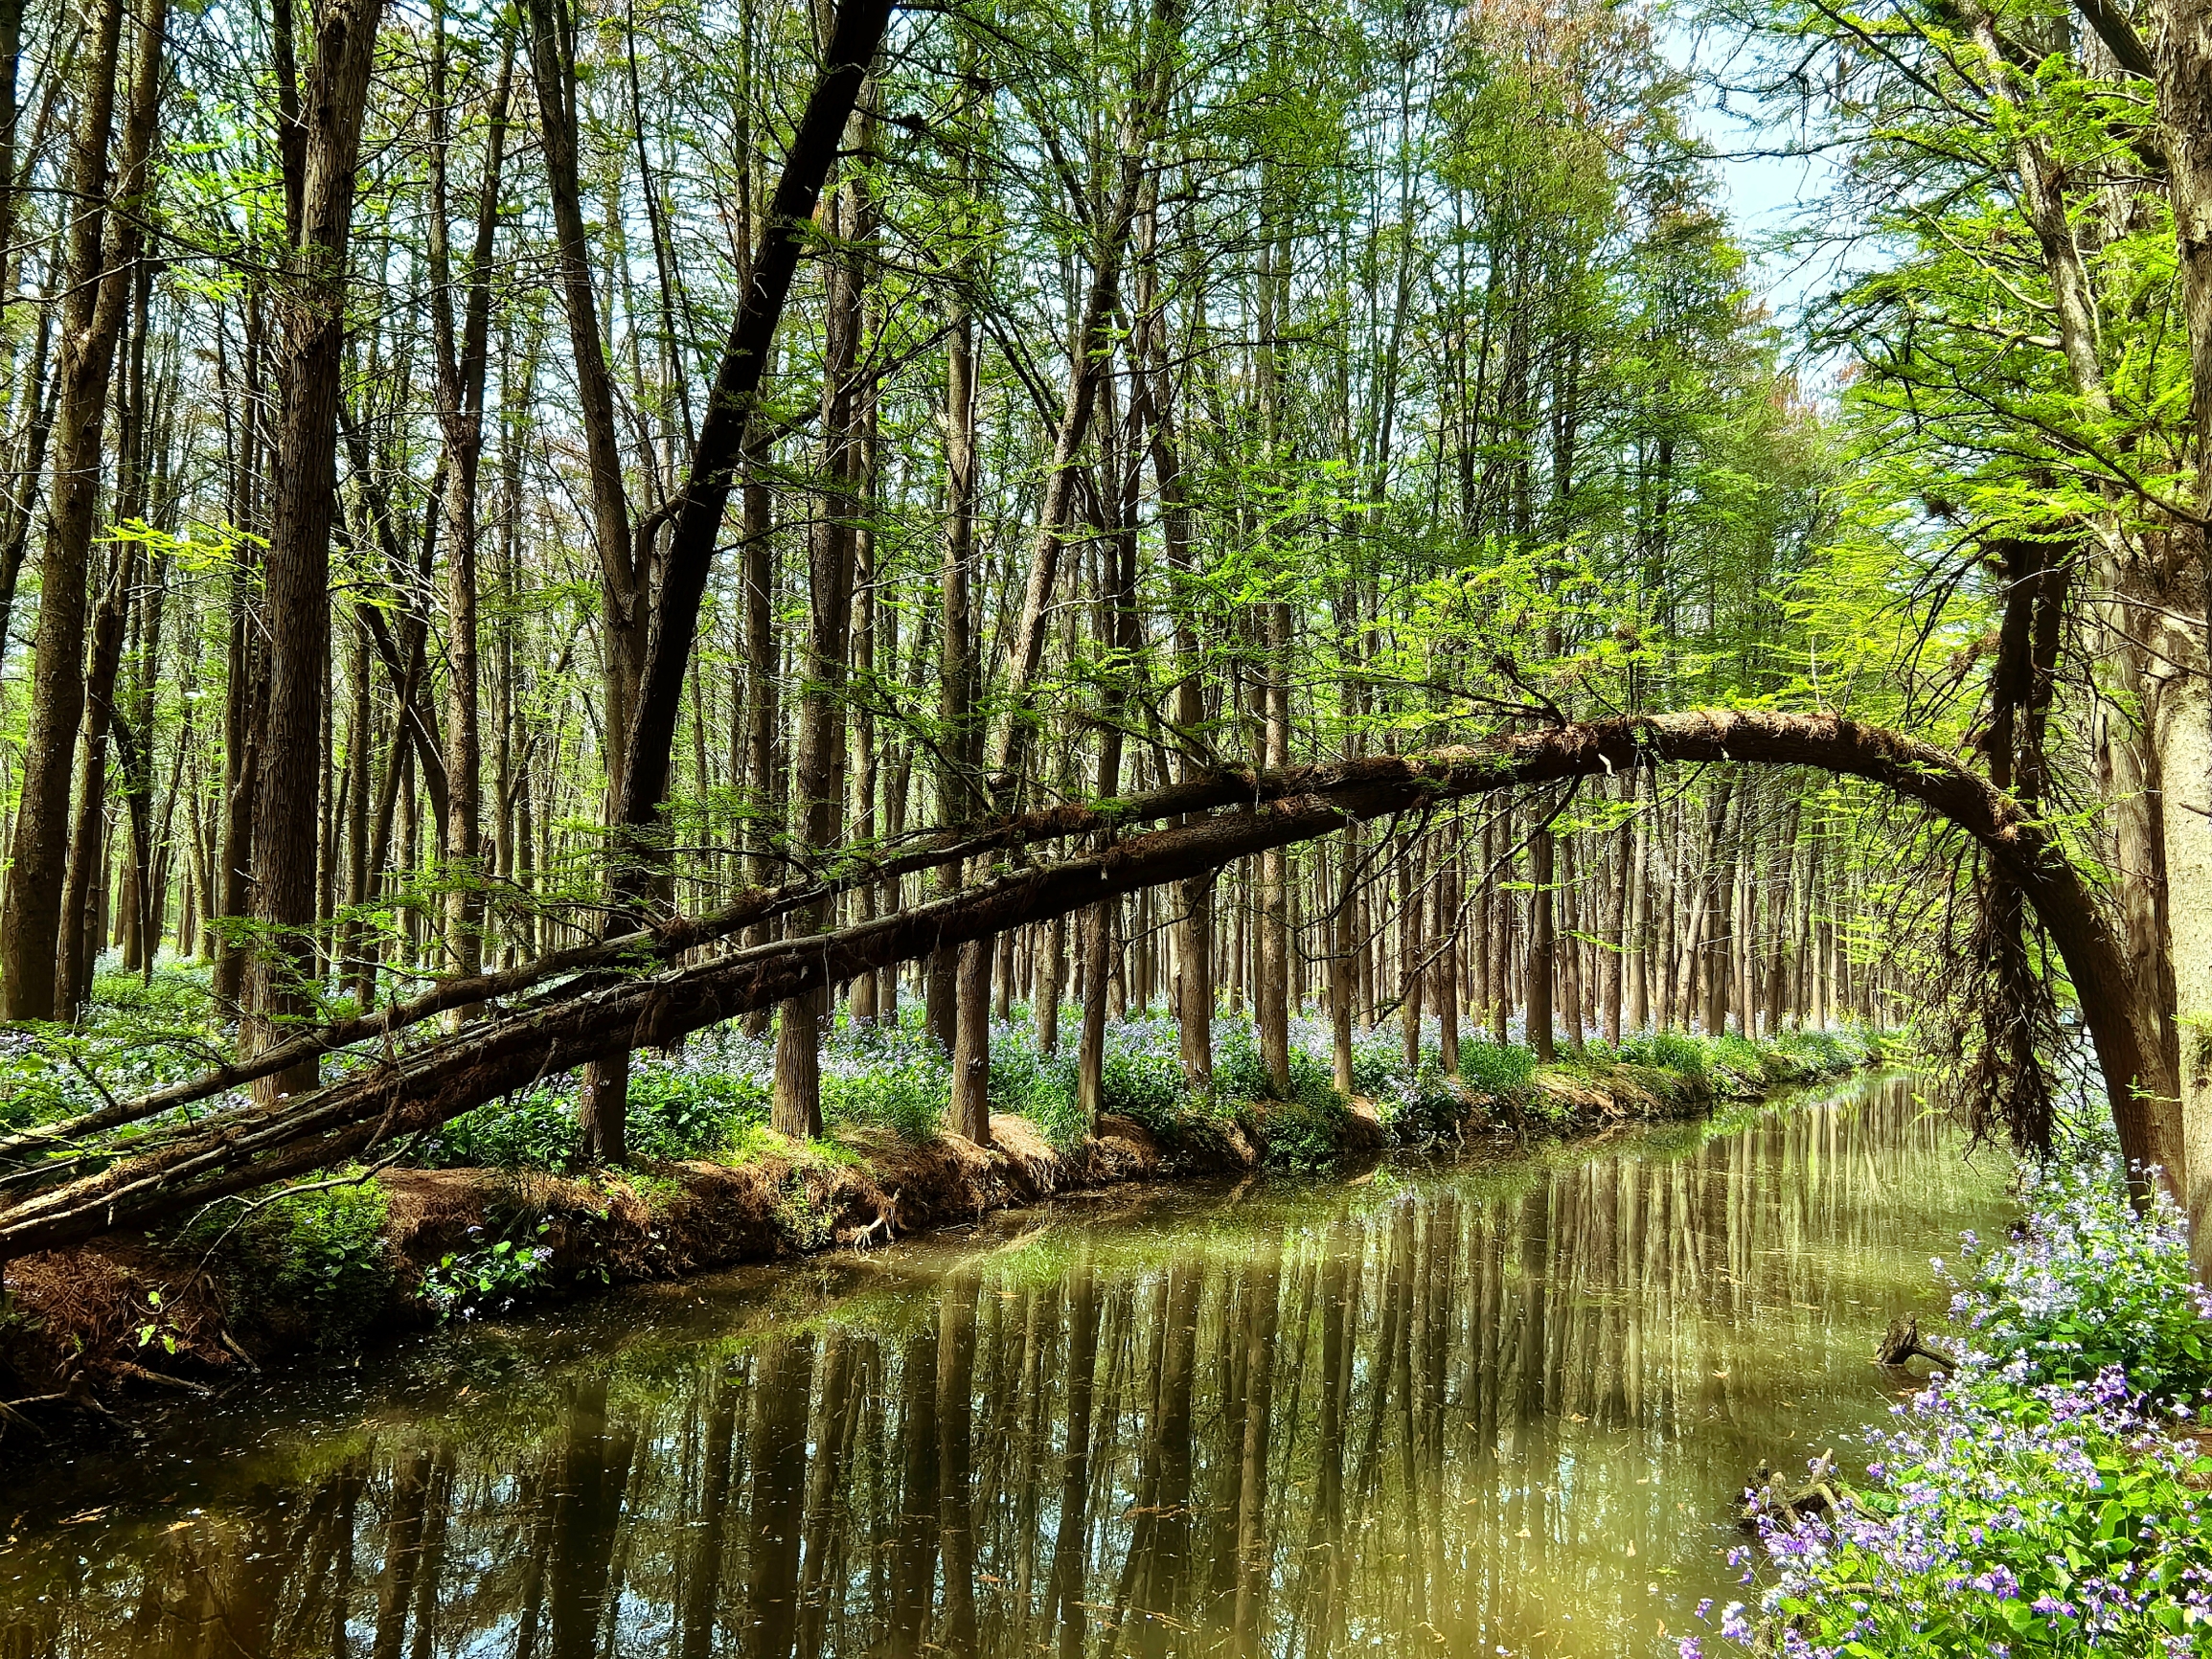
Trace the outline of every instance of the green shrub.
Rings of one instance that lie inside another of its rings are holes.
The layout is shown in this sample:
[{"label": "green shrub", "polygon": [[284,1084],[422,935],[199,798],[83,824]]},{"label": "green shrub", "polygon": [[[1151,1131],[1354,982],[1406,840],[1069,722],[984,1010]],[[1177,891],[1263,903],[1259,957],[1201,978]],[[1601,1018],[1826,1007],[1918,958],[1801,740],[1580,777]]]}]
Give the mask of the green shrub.
[{"label": "green shrub", "polygon": [[1738,1033],[1722,1032],[1709,1039],[1715,1066],[1745,1079],[1761,1079],[1765,1073],[1765,1054],[1757,1042]]},{"label": "green shrub", "polygon": [[542,1240],[552,1224],[549,1217],[539,1217],[524,1238],[501,1237],[485,1239],[483,1228],[469,1228],[471,1239],[479,1240],[464,1251],[449,1253],[424,1275],[420,1291],[439,1319],[471,1318],[480,1313],[504,1311],[540,1286],[547,1278],[553,1252]]},{"label": "green shrub", "polygon": [[1379,1101],[1402,1088],[1405,1079],[1405,1068],[1401,1038],[1378,1027],[1355,1038],[1353,1060],[1354,1092],[1357,1095]]},{"label": "green shrub", "polygon": [[1663,1030],[1623,1041],[1618,1055],[1624,1062],[1672,1072],[1699,1089],[1710,1083],[1711,1068],[1706,1045],[1697,1037],[1685,1033]]},{"label": "green shrub", "polygon": [[1076,1058],[1064,1048],[1051,1055],[1038,1053],[1025,1027],[992,1033],[989,1092],[994,1108],[1026,1118],[1037,1125],[1051,1144],[1064,1152],[1082,1144],[1086,1128],[1078,1102]]},{"label": "green shrub", "polygon": [[2010,1358],[2005,1379],[2018,1385],[2093,1378],[2112,1367],[2125,1371],[2132,1388],[2163,1399],[2195,1400],[2212,1385],[2212,1294],[2197,1284],[2191,1265],[2187,1223],[2169,1195],[2156,1192],[2149,1216],[2137,1216],[2130,1206],[2120,1161],[2028,1171],[2026,1188],[2032,1215],[2021,1238],[1991,1246],[1967,1234],[1951,1313],[1972,1329],[1975,1345]]},{"label": "green shrub", "polygon": [[632,1072],[628,1095],[627,1140],[633,1156],[670,1160],[709,1156],[720,1152],[747,1126],[767,1121],[770,1105],[769,1094],[750,1078],[719,1072],[649,1066]]},{"label": "green shrub", "polygon": [[224,1285],[226,1305],[255,1322],[308,1325],[316,1348],[344,1348],[389,1306],[397,1285],[397,1265],[385,1234],[389,1198],[378,1182],[368,1180],[279,1197],[244,1214],[221,1205],[190,1224],[181,1239],[188,1247],[215,1253],[211,1265]]},{"label": "green shrub", "polygon": [[1460,1070],[1463,1080],[1472,1092],[1501,1101],[1516,1101],[1534,1079],[1538,1063],[1532,1051],[1518,1046],[1476,1039],[1460,1044]]},{"label": "green shrub", "polygon": [[1102,1064],[1102,1109],[1132,1118],[1156,1132],[1166,1130],[1175,1120],[1197,1104],[1190,1099],[1179,1060],[1149,1053],[1118,1052],[1109,1047]]},{"label": "green shrub", "polygon": [[[722,1151],[745,1127],[767,1120],[768,1093],[749,1077],[673,1066],[638,1065],[630,1075],[626,1129],[630,1154],[650,1161],[711,1157]],[[572,1171],[581,1164],[581,1135],[573,1094],[566,1088],[541,1087],[522,1096],[489,1102],[448,1122],[431,1136],[417,1160],[424,1167]]]},{"label": "green shrub", "polygon": [[943,1129],[950,1093],[949,1063],[940,1048],[924,1038],[919,1042],[886,1043],[851,1056],[839,1055],[825,1068],[821,1081],[821,1102],[825,1124],[889,1128],[909,1141],[927,1141]]},{"label": "green shrub", "polygon": [[1331,1091],[1325,1098],[1268,1102],[1256,1114],[1254,1126],[1263,1146],[1263,1161],[1269,1169],[1305,1173],[1320,1172],[1332,1167],[1346,1150],[1351,1127],[1350,1109]]},{"label": "green shrub", "polygon": [[577,1164],[582,1144],[572,1097],[550,1088],[537,1088],[522,1096],[490,1102],[453,1119],[434,1132],[416,1159],[424,1168],[481,1168],[565,1171]]}]

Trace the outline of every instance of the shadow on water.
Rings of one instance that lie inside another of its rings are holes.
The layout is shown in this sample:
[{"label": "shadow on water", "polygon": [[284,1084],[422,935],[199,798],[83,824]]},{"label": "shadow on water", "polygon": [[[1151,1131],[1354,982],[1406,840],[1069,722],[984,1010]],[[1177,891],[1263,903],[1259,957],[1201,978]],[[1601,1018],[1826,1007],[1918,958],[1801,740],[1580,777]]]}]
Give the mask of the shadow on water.
[{"label": "shadow on water", "polygon": [[1007,1655],[1652,1654],[1701,1596],[1728,1596],[1726,1501],[1762,1456],[1782,1465],[1848,1443],[1887,1402],[1866,1354],[1893,1312],[1928,1303],[1927,1258],[2008,1213],[1998,1160],[1962,1161],[1960,1139],[1894,1079],[1864,1079],[1831,1095],[1726,1123],[1486,1163],[1389,1167],[1355,1187],[1267,1183],[1076,1200],[864,1258],[728,1276],[416,1343],[343,1380],[275,1379],[187,1430],[55,1469],[0,1501],[0,1659],[327,1654],[351,1659]]}]

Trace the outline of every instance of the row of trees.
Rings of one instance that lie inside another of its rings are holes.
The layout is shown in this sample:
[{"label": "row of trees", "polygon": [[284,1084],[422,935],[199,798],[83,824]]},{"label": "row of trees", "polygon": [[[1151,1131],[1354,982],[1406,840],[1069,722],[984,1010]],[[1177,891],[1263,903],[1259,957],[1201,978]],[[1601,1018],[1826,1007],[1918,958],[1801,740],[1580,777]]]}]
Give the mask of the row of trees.
[{"label": "row of trees", "polygon": [[[239,1016],[243,1081],[354,1136],[367,1096],[319,1077],[319,1052],[439,1013],[447,1035],[395,1057],[409,1112],[447,1115],[549,1063],[579,1064],[585,1148],[620,1158],[628,1052],[734,1011],[778,1022],[778,1125],[817,1130],[820,1022],[883,1016],[901,962],[954,1060],[953,1124],[984,1140],[993,966],[1014,951],[1038,1000],[1080,987],[1089,1101],[1108,1001],[1173,996],[1195,1085],[1222,992],[1249,1001],[1279,1084],[1291,1008],[1311,995],[1338,1026],[1429,1007],[1574,1042],[1646,1015],[1713,1025],[1881,1011],[1878,984],[1948,983],[1969,1096],[2036,1144],[2057,1109],[2045,1060],[2078,1001],[2131,1152],[2212,1180],[2212,1049],[2186,1036],[2211,999],[2212,742],[2204,686],[2201,414],[2212,405],[2212,272],[2196,262],[2194,35],[2099,7],[2084,32],[2048,0],[1966,16],[1897,7],[1895,49],[1816,6],[1726,16],[1766,48],[1761,93],[1855,155],[1838,223],[1884,232],[1880,266],[1823,315],[1858,371],[1831,420],[1794,396],[1641,12],[1605,8],[1121,10],[668,7],[600,21],[547,4],[467,16],[328,3],[308,19],[100,5],[25,13],[4,202],[14,222],[5,382],[17,484],[0,637],[14,719],[0,1011],[18,1020],[80,1014],[110,926],[148,973],[162,943],[211,963],[215,1017]],[[1762,760],[1866,776],[1967,828],[1950,843],[1804,771],[1653,779],[1645,759]],[[1705,701],[1848,710],[1926,739],[1920,749],[1836,722],[1644,729],[1609,717]],[[1455,809],[1506,776],[1433,755],[1470,741],[1531,789],[1510,807]],[[519,993],[551,996],[550,1027],[476,1017]],[[1873,927],[1936,922],[1869,974]]]}]

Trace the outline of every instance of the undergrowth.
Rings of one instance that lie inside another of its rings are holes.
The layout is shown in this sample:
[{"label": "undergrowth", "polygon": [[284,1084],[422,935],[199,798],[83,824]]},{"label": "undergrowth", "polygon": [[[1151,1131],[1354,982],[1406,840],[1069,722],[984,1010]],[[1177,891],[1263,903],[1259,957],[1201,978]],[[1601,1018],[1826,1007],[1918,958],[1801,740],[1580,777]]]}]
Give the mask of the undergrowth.
[{"label": "undergrowth", "polygon": [[241,1215],[235,1203],[217,1204],[183,1227],[176,1242],[184,1249],[200,1255],[224,1287],[224,1303],[234,1316],[261,1326],[290,1328],[312,1348],[343,1349],[386,1311],[398,1290],[398,1267],[387,1238],[388,1196],[376,1180],[348,1180],[340,1184],[262,1201]]},{"label": "undergrowth", "polygon": [[[1131,1118],[1167,1145],[1236,1124],[1255,1138],[1269,1167],[1312,1171],[1334,1163],[1351,1139],[1350,1103],[1334,1087],[1333,1040],[1326,1020],[1298,1015],[1290,1021],[1287,1088],[1270,1079],[1250,1016],[1223,1013],[1215,1021],[1211,1089],[1193,1089],[1185,1077],[1177,1021],[1163,1012],[1141,1012],[1107,1023],[1101,1075],[1101,1112]],[[1391,1021],[1355,1035],[1352,1095],[1372,1103],[1389,1139],[1413,1146],[1451,1138],[1472,1126],[1563,1126],[1575,1109],[1538,1088],[1539,1062],[1526,1045],[1462,1033],[1456,1076],[1446,1072],[1437,1019],[1424,1020],[1416,1063],[1408,1065],[1402,1029]],[[750,1137],[767,1125],[775,1042],[728,1028],[696,1034],[672,1055],[638,1054],[632,1064],[627,1139],[634,1159],[744,1161]],[[1616,1076],[1673,1107],[1845,1071],[1869,1057],[1869,1042],[1854,1033],[1791,1033],[1772,1041],[1663,1032],[1562,1051],[1561,1069],[1598,1083]],[[922,1028],[920,1007],[908,1006],[897,1023],[834,1025],[819,1050],[825,1129],[880,1128],[920,1143],[944,1131],[951,1083],[948,1056]],[[571,1172],[577,1168],[574,1085],[564,1079],[476,1109],[438,1130],[421,1159],[431,1167],[483,1167]],[[1087,1126],[1076,1094],[1081,1010],[1065,1008],[1056,1044],[1044,1049],[1029,1009],[1017,1006],[1013,1018],[992,1025],[990,1095],[993,1111],[1028,1118],[1062,1152],[1080,1145]]]}]

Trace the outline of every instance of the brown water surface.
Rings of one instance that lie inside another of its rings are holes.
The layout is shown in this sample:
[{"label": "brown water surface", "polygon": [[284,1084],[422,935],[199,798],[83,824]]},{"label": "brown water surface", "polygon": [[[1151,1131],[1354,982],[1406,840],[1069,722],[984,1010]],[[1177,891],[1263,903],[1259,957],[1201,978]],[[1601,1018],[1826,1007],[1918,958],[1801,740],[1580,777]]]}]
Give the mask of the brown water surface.
[{"label": "brown water surface", "polygon": [[1786,1467],[1831,1444],[1844,1453],[1889,1401],[1866,1354],[1894,1312],[1934,1306],[1927,1259],[2008,1215],[1998,1160],[1963,1161],[1960,1141],[1895,1079],[1871,1079],[1729,1122],[1484,1161],[1389,1165],[1356,1186],[1269,1180],[1077,1199],[882,1251],[626,1294],[510,1325],[440,1332],[333,1378],[270,1377],[185,1426],[12,1481],[0,1499],[0,1659],[303,1655],[355,1659],[950,1655],[1654,1655],[1702,1596],[1729,1597],[1727,1499],[1763,1456]]}]

